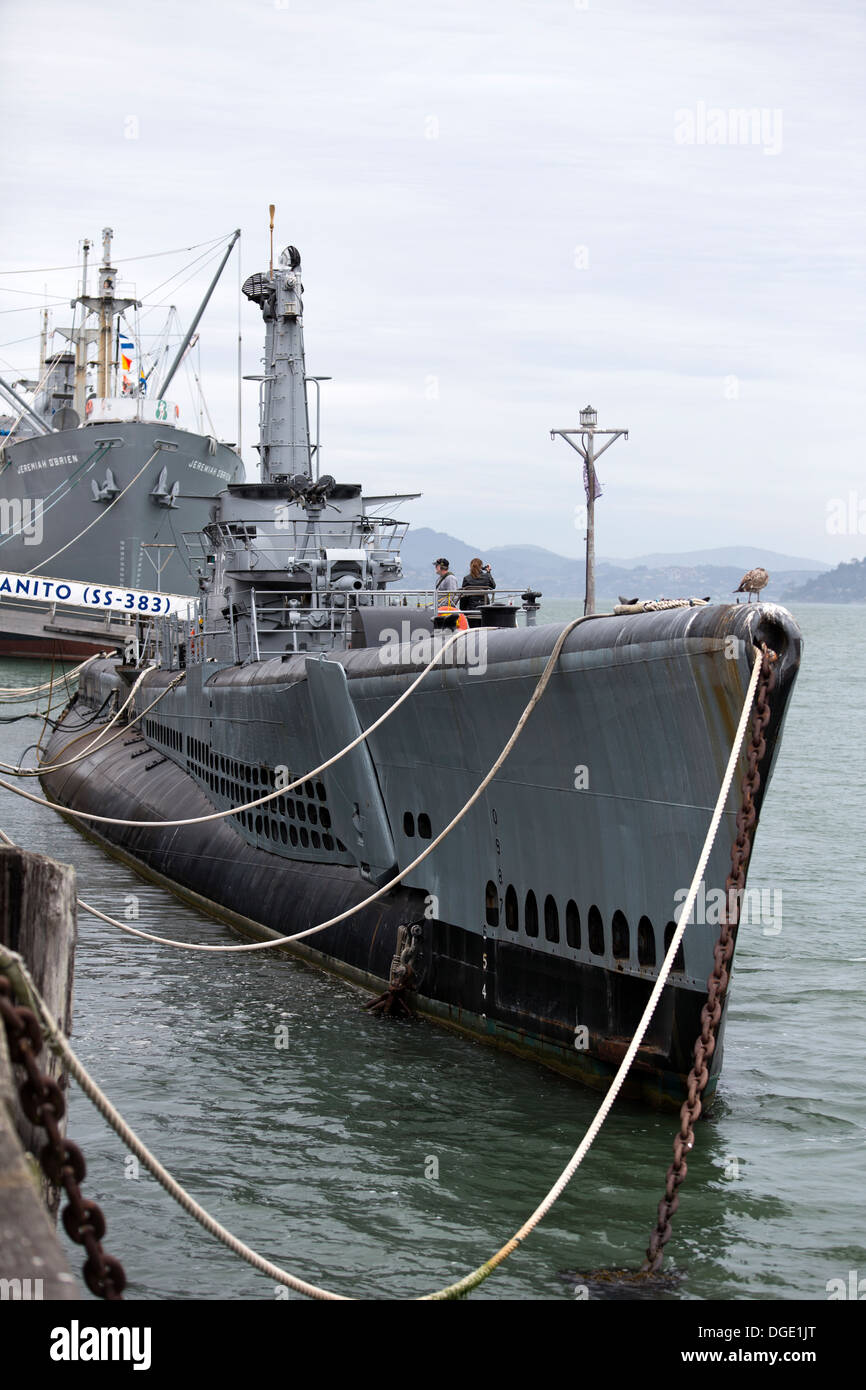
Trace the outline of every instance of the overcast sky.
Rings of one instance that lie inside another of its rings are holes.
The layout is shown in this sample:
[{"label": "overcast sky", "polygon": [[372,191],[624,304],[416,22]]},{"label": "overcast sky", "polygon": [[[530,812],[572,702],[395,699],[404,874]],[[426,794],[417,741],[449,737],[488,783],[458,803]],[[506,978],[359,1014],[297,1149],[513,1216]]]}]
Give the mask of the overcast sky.
[{"label": "overcast sky", "polygon": [[[170,0],[129,7],[86,0],[2,0],[3,234],[0,271],[75,263],[81,239],[113,226],[117,259],[194,245],[242,228],[242,274],[268,268],[267,203],[276,203],[278,248],[292,241],[303,253],[307,371],[334,377],[323,388],[323,467],[374,492],[424,491],[401,515],[484,547],[522,541],[576,556],[581,548],[579,459],[549,428],[577,425],[580,406],[592,402],[602,424],[630,429],[601,462],[596,548],[606,557],[744,543],[833,562],[866,553],[866,451],[864,447],[864,14],[858,0],[702,3],[698,0],[438,0]],[[208,403],[221,438],[236,439],[237,266],[231,263],[203,324],[201,366]],[[37,323],[24,289],[67,299],[75,290],[73,271],[0,277],[0,371],[7,376],[35,368]],[[134,292],[159,306],[169,297],[187,323],[208,276],[156,288],[197,253],[120,265]],[[261,318],[243,302],[244,372],[260,370]],[[244,456],[252,474],[257,388],[244,385]],[[162,306],[141,321],[152,332],[165,320]],[[764,118],[740,126],[740,108]]]}]

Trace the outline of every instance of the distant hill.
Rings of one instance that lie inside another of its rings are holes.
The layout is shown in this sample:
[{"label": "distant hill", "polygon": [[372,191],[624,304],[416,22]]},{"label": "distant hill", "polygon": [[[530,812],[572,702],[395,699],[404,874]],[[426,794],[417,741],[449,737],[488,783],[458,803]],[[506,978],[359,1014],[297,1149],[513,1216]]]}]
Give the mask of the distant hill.
[{"label": "distant hill", "polygon": [[[747,567],[766,562],[772,581],[760,597],[781,602],[781,593],[816,576],[827,567],[816,561],[806,561],[738,547],[723,550],[654,557],[667,562],[653,566],[632,561],[596,561],[596,589],[598,601],[615,602],[618,596],[649,598],[694,596],[729,602]],[[430,588],[434,580],[433,561],[439,556],[447,557],[459,581],[468,570],[469,562],[476,554],[492,567],[492,572],[500,588],[521,589],[529,585],[551,598],[577,598],[584,594],[584,560],[560,556],[541,547],[522,545],[494,547],[486,550],[429,528],[410,529],[403,547],[403,567],[407,588]],[[737,563],[712,563],[707,557],[735,554]]]},{"label": "distant hill", "polygon": [[782,601],[789,599],[798,603],[805,602],[821,602],[846,603],[866,601],[866,557],[860,560],[853,559],[849,562],[841,564],[783,595]]},{"label": "distant hill", "polygon": [[740,545],[680,553],[654,553],[629,559],[606,557],[604,562],[624,569],[641,568],[657,569],[672,566],[711,566],[740,568],[742,574],[749,569],[759,565],[771,572],[776,571],[782,572],[801,570],[816,574],[832,569],[829,564],[815,560],[778,553],[759,546],[754,547]]}]

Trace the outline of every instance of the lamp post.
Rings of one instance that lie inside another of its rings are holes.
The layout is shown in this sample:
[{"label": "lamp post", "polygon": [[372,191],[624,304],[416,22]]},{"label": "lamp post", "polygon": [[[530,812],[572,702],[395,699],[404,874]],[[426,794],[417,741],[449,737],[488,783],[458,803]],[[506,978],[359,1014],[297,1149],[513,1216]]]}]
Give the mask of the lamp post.
[{"label": "lamp post", "polygon": [[[560,436],[581,455],[584,461],[584,482],[587,506],[585,595],[584,614],[592,614],[595,610],[595,568],[594,507],[596,491],[595,461],[620,437],[628,438],[628,431],[623,429],[598,429],[597,424],[597,412],[590,404],[580,410],[580,426],[576,429],[551,429],[551,439]],[[612,436],[596,451],[595,436]],[[580,436],[577,442],[573,436]]]}]

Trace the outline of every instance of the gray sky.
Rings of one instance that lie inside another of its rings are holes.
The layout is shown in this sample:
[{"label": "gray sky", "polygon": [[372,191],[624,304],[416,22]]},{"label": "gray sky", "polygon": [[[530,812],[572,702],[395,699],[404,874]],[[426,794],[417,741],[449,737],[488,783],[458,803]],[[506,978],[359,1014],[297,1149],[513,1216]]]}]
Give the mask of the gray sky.
[{"label": "gray sky", "polygon": [[[862,400],[864,356],[864,10],[855,1],[699,4],[692,0],[472,0],[431,5],[383,0],[155,0],[133,8],[87,0],[3,0],[0,17],[5,168],[0,271],[74,263],[81,238],[113,226],[117,258],[203,242],[241,226],[243,275],[267,266],[267,203],[276,203],[278,247],[293,241],[303,252],[307,370],[335,378],[323,388],[323,467],[372,491],[424,491],[404,516],[484,546],[522,541],[577,555],[583,542],[573,511],[583,500],[576,455],[548,429],[576,424],[580,406],[592,401],[602,423],[631,430],[602,460],[596,546],[607,557],[746,542],[834,562],[866,553],[866,481]],[[236,439],[237,269],[231,265],[203,324],[201,363],[208,402],[220,436]],[[69,298],[75,275],[0,276],[0,372],[34,368],[36,321],[21,288]],[[143,296],[192,257],[188,255],[120,265]],[[257,309],[244,303],[244,372],[259,370],[261,327]],[[207,272],[169,295],[187,321],[206,284]],[[245,385],[244,454],[252,472],[256,387]],[[154,309],[142,327],[160,327],[166,310]],[[828,518],[828,508],[844,499],[844,520]],[[728,113],[756,110],[755,126]]]}]

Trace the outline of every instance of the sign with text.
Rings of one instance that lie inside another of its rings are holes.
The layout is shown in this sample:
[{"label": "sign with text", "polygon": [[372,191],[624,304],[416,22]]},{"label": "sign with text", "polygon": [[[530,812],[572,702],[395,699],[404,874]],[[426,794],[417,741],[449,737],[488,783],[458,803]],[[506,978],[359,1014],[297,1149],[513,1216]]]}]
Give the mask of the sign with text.
[{"label": "sign with text", "polygon": [[189,596],[127,588],[120,585],[93,584],[4,571],[0,571],[0,602],[4,599],[35,600],[72,606],[122,612],[143,618],[173,615],[186,619],[193,613],[195,600]]}]

